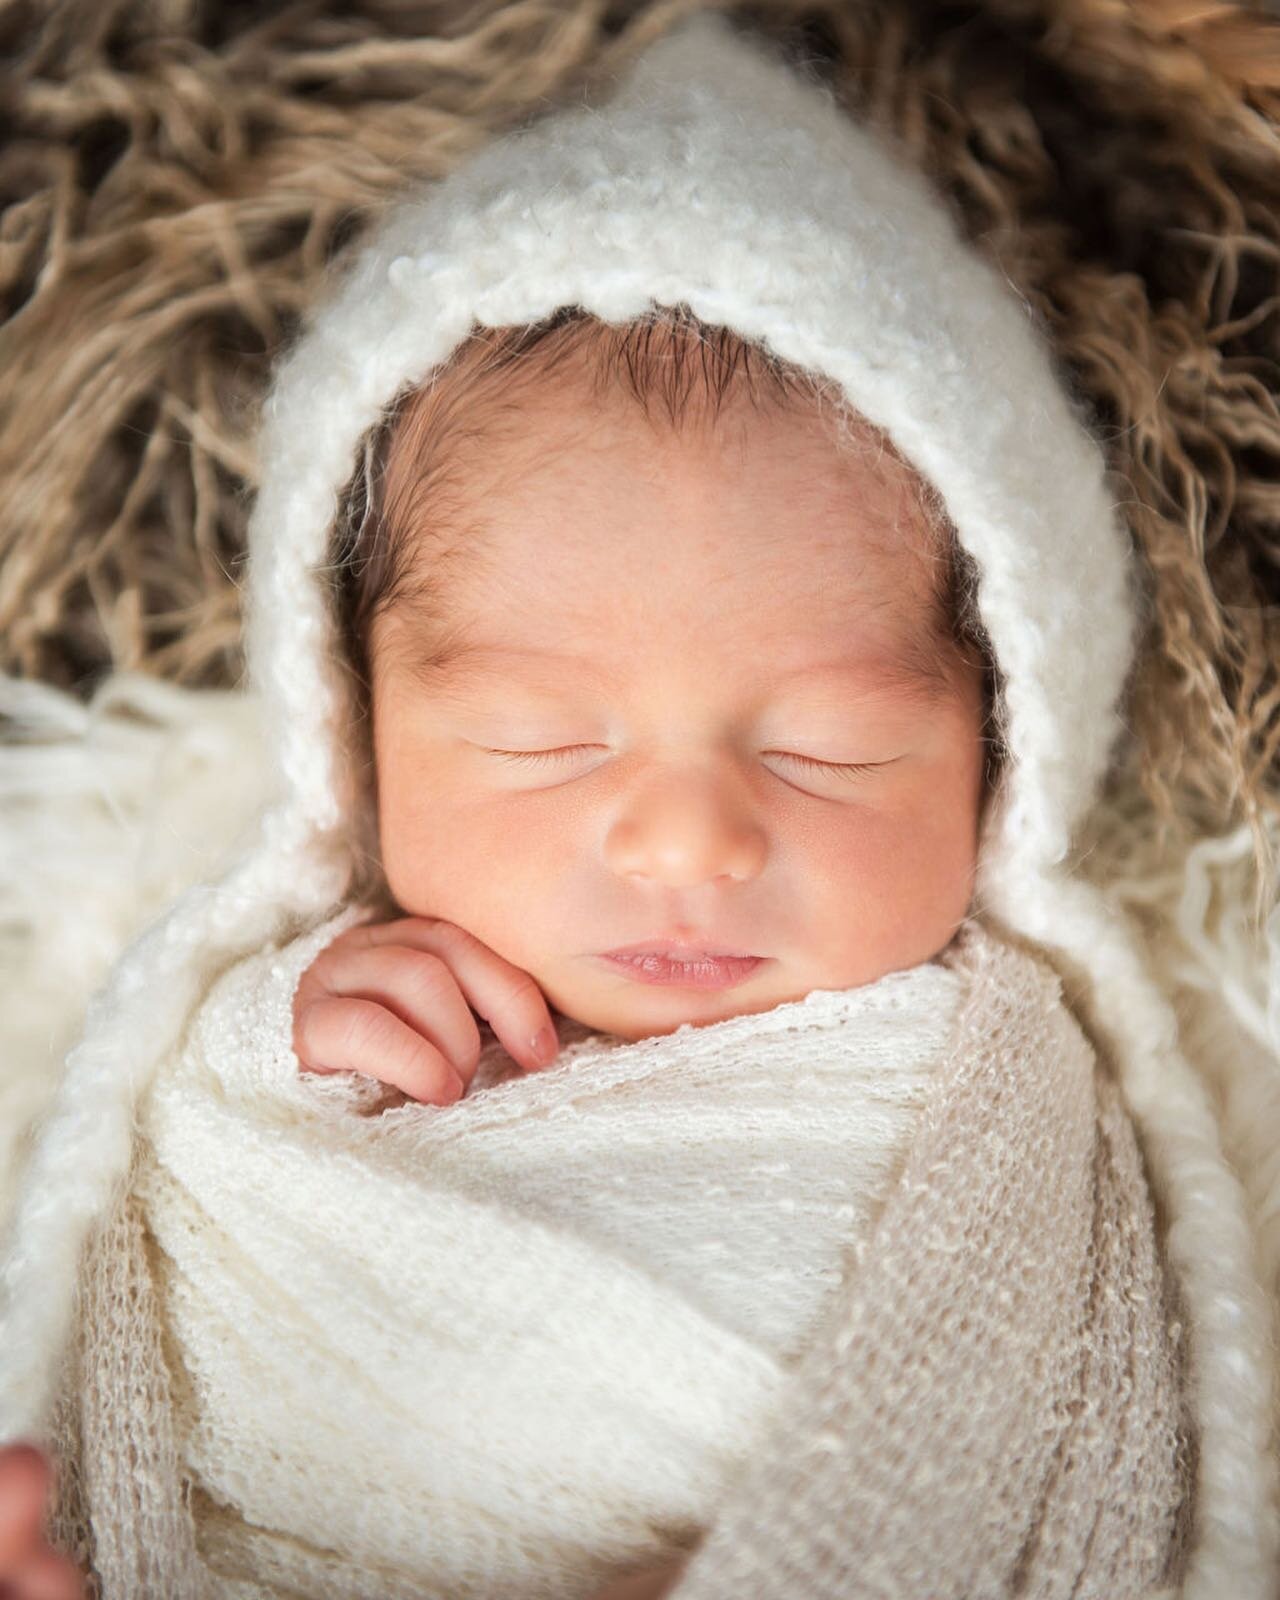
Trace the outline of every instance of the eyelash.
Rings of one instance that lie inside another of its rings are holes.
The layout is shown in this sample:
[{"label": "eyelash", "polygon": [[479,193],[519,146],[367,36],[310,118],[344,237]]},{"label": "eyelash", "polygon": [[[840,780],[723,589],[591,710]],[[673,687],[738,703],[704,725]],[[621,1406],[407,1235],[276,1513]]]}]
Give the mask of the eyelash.
[{"label": "eyelash", "polygon": [[[781,753],[787,760],[796,762],[809,769],[832,773],[844,777],[869,774],[890,763],[830,763],[791,753]],[[514,765],[540,765],[548,761],[564,759],[568,753],[587,746],[568,746],[548,751],[526,752],[516,752],[480,747]]]}]

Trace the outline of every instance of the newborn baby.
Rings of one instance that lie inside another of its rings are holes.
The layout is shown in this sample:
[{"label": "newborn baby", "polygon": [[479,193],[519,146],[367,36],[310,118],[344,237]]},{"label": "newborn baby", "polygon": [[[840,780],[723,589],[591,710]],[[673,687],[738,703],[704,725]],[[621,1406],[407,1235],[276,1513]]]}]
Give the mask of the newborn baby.
[{"label": "newborn baby", "polygon": [[[367,524],[379,545],[348,563],[350,644],[369,693],[384,878],[403,916],[342,934],[305,975],[297,996],[295,1050],[310,1070],[370,1072],[420,1100],[449,1104],[464,1093],[480,1055],[479,1015],[522,1066],[546,1065],[556,1054],[555,1012],[629,1041],[862,984],[928,960],[945,947],[969,909],[986,766],[987,666],[962,610],[956,546],[926,487],[872,428],[831,415],[819,387],[774,369],[725,329],[715,333],[721,388],[707,384],[698,335],[677,321],[622,330],[565,318],[517,363],[493,361],[492,333],[465,346],[445,379],[408,397],[393,426]],[[628,391],[618,374],[640,366],[649,386]]]},{"label": "newborn baby", "polygon": [[[386,433],[384,474],[370,496],[375,547],[363,567],[348,563],[350,644],[370,696],[382,869],[403,916],[350,927],[303,973],[294,1004],[294,1051],[307,1070],[367,1073],[424,1102],[449,1105],[468,1092],[482,1054],[481,1018],[523,1068],[547,1066],[558,1052],[554,1013],[628,1041],[775,1007],[819,989],[847,989],[932,959],[969,910],[985,774],[986,663],[959,618],[956,548],[918,477],[866,426],[837,424],[799,376],[762,375],[749,345],[718,329],[714,356],[730,378],[721,390],[708,385],[698,331],[676,321],[618,331],[583,317],[566,321],[516,364],[492,368],[492,334],[465,347],[443,380],[410,396]],[[665,1594],[670,1568],[620,1581],[600,1597]],[[648,377],[627,393],[620,371]],[[672,413],[654,415],[664,386]]]},{"label": "newborn baby", "polygon": [[[382,880],[398,914],[348,926],[303,972],[292,1001],[292,1052],[308,1074],[352,1073],[393,1086],[408,1101],[448,1106],[475,1088],[487,1030],[497,1044],[485,1082],[550,1064],[557,1052],[556,1012],[574,1040],[637,1041],[777,1008],[820,991],[849,991],[933,961],[969,910],[986,770],[987,665],[965,608],[957,546],[926,487],[869,425],[827,408],[820,387],[731,334],[678,317],[613,329],[588,316],[564,316],[515,362],[521,331],[479,334],[388,418],[368,474],[367,545],[346,552],[340,601],[352,665],[368,692]],[[888,1183],[945,1032],[955,991],[940,975],[927,994],[937,1018],[913,1043],[889,1041],[892,1072],[860,1070],[852,1038],[823,1095],[823,1116],[845,1128],[842,1146],[806,1160],[791,1189],[811,1203],[773,1312],[756,1287],[739,1325],[779,1355],[792,1330],[812,1324],[825,1234],[832,1249]],[[795,1222],[763,1226],[745,1146],[730,1161],[739,1238],[721,1275],[686,1237],[706,1230],[704,1214],[681,1198],[676,1163],[661,1170],[686,1220],[655,1229],[647,1261],[659,1280],[681,1276],[724,1325],[735,1313],[733,1277],[768,1271]],[[665,1594],[683,1561],[602,1588],[598,1600]],[[538,1174],[504,1156],[501,1173],[532,1207]],[[422,1166],[450,1155],[402,1123]],[[483,1170],[485,1150],[465,1150],[458,1169]],[[234,1088],[228,1047],[209,1063]],[[607,1195],[590,1220],[598,1237],[608,1231]]]},{"label": "newborn baby", "polygon": [[[252,515],[246,638],[278,786],[253,847],[138,941],[69,1065],[20,1213],[0,1388],[8,1438],[41,1425],[67,1466],[62,1548],[90,1552],[107,1600],[200,1600],[208,1580],[255,1599],[598,1600],[601,1584],[665,1562],[621,1597],[677,1585],[683,1600],[813,1594],[1129,1594],[1179,1582],[1193,1525],[1229,1532],[1231,1549],[1196,1550],[1201,1595],[1265,1593],[1248,1572],[1264,1483],[1254,1425],[1268,1390],[1242,1212],[1166,1006],[1102,898],[1063,864],[1112,758],[1136,632],[1128,548],[1097,452],[1004,277],[965,251],[945,210],[827,98],[704,17],[654,45],[606,115],[577,109],[512,139],[389,215],[285,363],[264,409],[262,481]],[[46,1418],[56,1340],[74,1319],[75,1358]],[[1171,1275],[1146,1163],[1157,1177],[1190,1309]],[[1152,1138],[1142,1151],[1121,1088],[1134,1094]]]}]

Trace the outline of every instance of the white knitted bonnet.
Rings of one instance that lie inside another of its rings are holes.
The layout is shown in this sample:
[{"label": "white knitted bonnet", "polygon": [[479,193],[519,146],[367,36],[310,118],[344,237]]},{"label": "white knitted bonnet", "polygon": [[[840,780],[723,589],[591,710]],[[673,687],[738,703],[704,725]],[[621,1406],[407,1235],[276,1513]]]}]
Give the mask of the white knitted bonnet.
[{"label": "white knitted bonnet", "polygon": [[1223,1158],[1209,1100],[1178,1048],[1175,1019],[1118,916],[1069,866],[1069,854],[1117,747],[1140,601],[1129,537],[1106,490],[1104,462],[1022,299],[970,244],[927,181],[859,123],[808,72],[714,13],[685,19],[642,53],[605,101],[546,112],[393,207],[278,367],[260,431],[261,485],[251,519],[246,628],[250,686],[262,700],[269,747],[278,753],[277,793],[254,842],[219,881],[193,887],[126,950],[95,1000],[29,1164],[4,1262],[0,1323],[0,1439],[40,1435],[71,1316],[78,1250],[128,1174],[136,1099],[213,979],[239,955],[333,914],[353,882],[353,812],[364,792],[340,730],[353,715],[325,568],[335,515],[363,439],[406,385],[420,383],[478,324],[529,324],[571,303],[614,323],[675,302],[831,380],[937,490],[979,574],[978,607],[1004,680],[1000,724],[1010,757],[985,820],[976,894],[992,922],[1040,947],[1064,976],[1068,998],[1120,1078],[1140,1134],[1190,1315],[1200,1446],[1198,1520],[1187,1595],[1255,1595],[1271,1558],[1268,1308],[1256,1280],[1241,1188]]}]

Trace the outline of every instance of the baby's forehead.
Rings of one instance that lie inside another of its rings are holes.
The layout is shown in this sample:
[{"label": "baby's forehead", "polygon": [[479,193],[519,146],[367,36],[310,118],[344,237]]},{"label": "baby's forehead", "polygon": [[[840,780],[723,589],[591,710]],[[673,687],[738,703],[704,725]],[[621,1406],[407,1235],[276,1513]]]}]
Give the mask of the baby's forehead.
[{"label": "baby's forehead", "polygon": [[691,640],[763,639],[767,621],[791,638],[870,626],[902,636],[936,630],[951,564],[938,501],[925,480],[868,420],[807,393],[762,395],[743,385],[710,402],[663,407],[661,382],[642,405],[617,374],[570,359],[545,369],[523,358],[483,386],[454,381],[410,395],[391,430],[381,534],[396,554],[405,589],[427,599],[423,617],[437,632],[469,617],[516,618],[533,606],[562,633],[590,635],[603,627],[606,645],[625,652],[638,624],[676,619]]},{"label": "baby's forehead", "polygon": [[[780,670],[789,662],[835,658],[860,642],[868,655],[886,655],[910,677],[935,674],[938,635],[946,629],[937,581],[915,558],[904,569],[861,550],[837,561],[830,536],[788,532],[784,538],[752,538],[749,551],[735,539],[732,525],[697,538],[697,550],[659,519],[632,516],[623,534],[603,532],[586,514],[573,525],[533,531],[520,516],[507,521],[493,506],[483,529],[460,530],[444,560],[423,549],[414,556],[414,580],[391,614],[398,647],[411,651],[419,668],[467,653],[474,644],[497,651],[514,638],[572,642],[598,666],[626,666],[657,651],[704,664],[707,671]],[[547,671],[564,675],[579,670],[570,659],[542,663]],[[504,671],[521,663],[495,657],[492,664]]]},{"label": "baby's forehead", "polygon": [[465,579],[456,566],[398,608],[395,651],[432,690],[475,684],[593,682],[599,687],[630,679],[637,671],[698,670],[746,679],[783,677],[806,667],[849,664],[868,669],[894,687],[928,685],[931,689],[950,674],[943,643],[948,632],[941,606],[930,591],[868,575],[866,564],[852,563],[839,577],[803,547],[760,559],[756,571],[721,583],[715,563],[652,558],[637,564],[634,550],[614,565],[601,556],[586,569],[539,552],[514,561],[494,545],[476,546]]},{"label": "baby's forehead", "polygon": [[[678,420],[653,415],[612,386],[599,394],[581,378],[556,372],[523,383],[503,404],[469,408],[465,418],[434,419],[410,406],[391,437],[387,493],[404,523],[444,531],[451,507],[466,513],[471,538],[490,524],[517,523],[529,544],[579,526],[628,529],[641,545],[664,522],[680,525],[680,537],[713,543],[718,533],[748,563],[760,558],[758,533],[793,570],[839,558],[840,546],[891,564],[936,553],[928,536],[938,525],[938,496],[878,430],[794,401],[762,404],[742,393],[721,403],[714,415],[683,413]],[[830,541],[818,547],[794,535],[816,527]]]}]

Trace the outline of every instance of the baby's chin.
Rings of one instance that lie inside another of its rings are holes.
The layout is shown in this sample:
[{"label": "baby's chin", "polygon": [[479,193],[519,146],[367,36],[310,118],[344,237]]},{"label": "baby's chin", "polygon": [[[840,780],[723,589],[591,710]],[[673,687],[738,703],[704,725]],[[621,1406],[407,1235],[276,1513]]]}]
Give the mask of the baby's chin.
[{"label": "baby's chin", "polygon": [[706,1026],[735,1017],[766,1012],[787,1001],[805,997],[802,993],[766,992],[750,980],[728,990],[700,991],[671,986],[645,985],[622,978],[621,987],[604,994],[556,995],[551,986],[543,986],[555,1013],[595,1034],[607,1034],[631,1043],[669,1035],[685,1024],[695,1027]]}]

